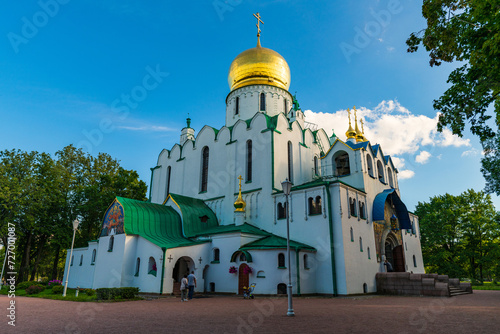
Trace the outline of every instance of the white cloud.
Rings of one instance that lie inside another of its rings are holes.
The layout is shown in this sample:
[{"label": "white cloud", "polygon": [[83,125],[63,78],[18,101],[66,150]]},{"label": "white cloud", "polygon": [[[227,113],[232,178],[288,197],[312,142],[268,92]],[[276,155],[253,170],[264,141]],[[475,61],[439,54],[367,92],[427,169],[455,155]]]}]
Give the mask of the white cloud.
[{"label": "white cloud", "polygon": [[397,169],[401,169],[404,168],[405,164],[405,159],[403,158],[395,157],[391,157],[392,161],[394,165]]},{"label": "white cloud", "polygon": [[387,51],[391,52],[395,50],[395,48],[393,47],[387,47]]},{"label": "white cloud", "polygon": [[422,151],[416,156],[415,161],[418,163],[422,164],[426,164],[432,155],[428,152],[426,151]]},{"label": "white cloud", "polygon": [[476,156],[480,154],[484,155],[484,152],[480,152],[480,151],[474,148],[471,149],[466,151],[464,151],[461,155],[461,157],[471,157]]},{"label": "white cloud", "polygon": [[401,170],[403,171],[399,171],[398,175],[398,179],[401,180],[405,179],[409,179],[415,176],[415,172],[411,170]]}]

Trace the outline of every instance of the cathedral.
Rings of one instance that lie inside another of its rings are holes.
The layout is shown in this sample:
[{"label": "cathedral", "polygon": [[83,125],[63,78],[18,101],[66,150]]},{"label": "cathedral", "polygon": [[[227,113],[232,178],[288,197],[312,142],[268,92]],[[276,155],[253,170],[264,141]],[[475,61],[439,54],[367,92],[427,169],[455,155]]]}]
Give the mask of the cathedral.
[{"label": "cathedral", "polygon": [[[101,233],[98,240],[89,241],[87,247],[68,250],[65,271],[70,270],[69,287],[93,288],[112,287],[138,287],[141,292],[170,294],[179,289],[180,279],[188,272],[194,271],[198,283],[195,291],[241,294],[244,287],[255,282],[257,294],[286,294],[289,269],[292,274],[293,294],[347,295],[377,292],[375,274],[386,271],[385,259],[396,272],[424,273],[418,218],[408,211],[401,199],[396,169],[390,156],[384,155],[382,147],[365,139],[362,120],[359,127],[355,107],[352,116],[348,109],[349,124],[344,141],[334,134],[330,137],[317,125],[307,122],[296,98],[289,91],[291,76],[287,61],[276,51],[261,46],[258,23],[257,45],[239,54],[230,65],[228,77],[229,93],[226,98],[225,126],[217,128],[206,125],[196,133],[188,117],[186,126],[181,130],[179,143],[160,152],[155,166],[151,170],[149,201],[145,202],[117,197],[104,214]],[[289,196],[284,195],[282,184],[286,180],[293,182]],[[290,234],[290,259],[287,258],[287,220]]]}]

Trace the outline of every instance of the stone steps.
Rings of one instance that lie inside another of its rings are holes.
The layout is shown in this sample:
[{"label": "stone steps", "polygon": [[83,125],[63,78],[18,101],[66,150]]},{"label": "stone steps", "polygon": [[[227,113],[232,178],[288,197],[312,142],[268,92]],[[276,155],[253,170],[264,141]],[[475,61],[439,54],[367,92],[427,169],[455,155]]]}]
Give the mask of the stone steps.
[{"label": "stone steps", "polygon": [[467,290],[461,288],[449,286],[450,297],[455,296],[467,294],[471,294],[473,292],[465,291]]}]

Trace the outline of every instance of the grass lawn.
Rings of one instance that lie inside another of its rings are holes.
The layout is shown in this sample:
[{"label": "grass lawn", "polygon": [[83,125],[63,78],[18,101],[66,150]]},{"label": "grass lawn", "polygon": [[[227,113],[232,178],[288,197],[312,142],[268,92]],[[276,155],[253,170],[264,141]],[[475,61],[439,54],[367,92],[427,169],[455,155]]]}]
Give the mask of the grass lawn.
[{"label": "grass lawn", "polygon": [[[59,300],[80,301],[84,302],[91,301],[96,301],[96,295],[92,296],[89,296],[84,293],[80,292],[78,297],[75,296],[76,289],[72,289],[68,288],[67,291],[67,296],[63,298],[62,294],[53,294],[51,289],[46,289],[41,292],[37,294],[29,295],[26,294],[25,290],[17,289],[16,288],[15,295],[18,296],[34,297],[41,298]],[[0,295],[7,295],[9,290],[5,285],[0,291]]]},{"label": "grass lawn", "polygon": [[500,290],[500,284],[497,283],[496,285],[491,282],[484,282],[483,285],[473,285],[472,288],[474,290]]}]

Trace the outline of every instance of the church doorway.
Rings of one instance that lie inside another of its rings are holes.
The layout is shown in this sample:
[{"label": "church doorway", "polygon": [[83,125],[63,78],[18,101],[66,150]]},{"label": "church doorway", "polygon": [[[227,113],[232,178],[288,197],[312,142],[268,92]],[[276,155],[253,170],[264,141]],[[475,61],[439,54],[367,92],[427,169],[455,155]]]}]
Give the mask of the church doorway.
[{"label": "church doorway", "polygon": [[239,270],[238,292],[239,295],[243,294],[243,287],[248,287],[249,285],[249,274],[247,270],[248,266],[246,263],[244,263],[240,265]]},{"label": "church doorway", "polygon": [[398,245],[397,239],[393,236],[390,233],[387,237],[385,244],[385,256],[388,262],[392,265],[394,272],[405,272],[405,266],[404,255],[402,245]]},{"label": "church doorway", "polygon": [[194,261],[189,257],[182,257],[177,260],[173,270],[172,277],[174,280],[174,282],[179,283],[184,275],[189,273],[195,269],[194,266]]}]

